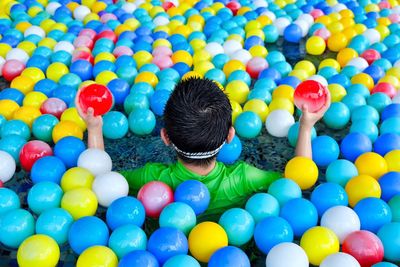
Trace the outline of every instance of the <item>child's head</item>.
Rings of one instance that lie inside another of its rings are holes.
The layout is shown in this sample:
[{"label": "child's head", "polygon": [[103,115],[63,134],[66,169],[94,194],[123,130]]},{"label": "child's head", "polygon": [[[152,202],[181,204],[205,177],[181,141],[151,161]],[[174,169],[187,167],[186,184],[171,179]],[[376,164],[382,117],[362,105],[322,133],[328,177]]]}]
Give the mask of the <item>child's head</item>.
[{"label": "child's head", "polygon": [[213,81],[206,79],[194,78],[190,78],[182,81],[177,84],[166,105],[164,113],[165,128],[162,132],[162,139],[168,144],[172,145],[177,152],[179,158],[187,163],[203,166],[207,165],[215,159],[217,153],[226,140],[230,141],[233,137],[234,131],[232,127],[231,106],[227,97],[219,87]]}]

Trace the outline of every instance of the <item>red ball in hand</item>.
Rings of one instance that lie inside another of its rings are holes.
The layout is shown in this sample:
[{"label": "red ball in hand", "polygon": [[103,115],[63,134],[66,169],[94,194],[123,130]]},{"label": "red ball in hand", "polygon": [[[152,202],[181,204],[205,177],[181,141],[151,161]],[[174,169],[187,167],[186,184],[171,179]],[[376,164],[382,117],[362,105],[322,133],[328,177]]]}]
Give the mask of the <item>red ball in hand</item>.
[{"label": "red ball in hand", "polygon": [[313,113],[319,111],[323,107],[327,100],[328,96],[328,89],[324,86],[318,82],[313,80],[308,80],[299,84],[296,89],[294,93],[294,103],[298,109],[302,109],[306,104],[308,111]]},{"label": "red ball in hand", "polygon": [[37,140],[33,140],[26,143],[21,149],[19,157],[21,166],[24,170],[29,172],[31,169],[34,163],[39,159],[46,156],[50,156],[54,154],[53,153],[51,147],[46,143],[42,141]]},{"label": "red ball in hand", "polygon": [[79,96],[78,101],[81,108],[84,113],[86,113],[89,107],[93,108],[94,112],[94,116],[102,115],[108,112],[112,108],[113,104],[113,97],[111,92],[106,86],[98,84],[91,84],[81,89]]},{"label": "red ball in hand", "polygon": [[145,209],[147,216],[154,218],[158,218],[163,208],[174,201],[174,194],[171,188],[166,184],[162,182],[158,181],[153,181],[144,185],[139,191],[137,197],[142,203]]}]

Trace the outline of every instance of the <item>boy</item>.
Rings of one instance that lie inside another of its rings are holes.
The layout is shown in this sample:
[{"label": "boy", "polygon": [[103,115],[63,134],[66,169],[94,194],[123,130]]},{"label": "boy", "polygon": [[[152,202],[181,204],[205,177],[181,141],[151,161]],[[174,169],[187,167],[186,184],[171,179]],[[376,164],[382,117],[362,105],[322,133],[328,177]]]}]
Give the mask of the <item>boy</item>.
[{"label": "boy", "polygon": [[[190,78],[178,83],[171,95],[166,105],[164,115],[165,128],[161,129],[161,138],[166,145],[172,147],[177,153],[178,161],[174,164],[168,165],[157,163],[148,163],[143,167],[134,170],[122,171],[121,174],[127,179],[132,193],[136,193],[145,183],[155,180],[162,181],[174,188],[184,181],[189,179],[198,180],[204,183],[210,191],[211,200],[207,214],[217,214],[230,207],[239,206],[253,193],[267,189],[272,182],[282,177],[280,173],[261,170],[246,163],[241,162],[228,166],[216,161],[216,156],[224,144],[230,142],[236,133],[232,125],[231,106],[228,98],[214,82],[210,80],[197,78]],[[310,113],[305,106],[300,122],[299,136],[296,151],[296,156],[312,157],[311,144],[311,130],[314,125],[323,115],[331,103],[329,98],[323,108],[316,113]],[[104,149],[102,130],[102,116],[93,117],[93,109],[89,109],[88,114],[84,114],[77,103],[77,110],[87,123],[88,135],[88,147],[93,148]]]}]

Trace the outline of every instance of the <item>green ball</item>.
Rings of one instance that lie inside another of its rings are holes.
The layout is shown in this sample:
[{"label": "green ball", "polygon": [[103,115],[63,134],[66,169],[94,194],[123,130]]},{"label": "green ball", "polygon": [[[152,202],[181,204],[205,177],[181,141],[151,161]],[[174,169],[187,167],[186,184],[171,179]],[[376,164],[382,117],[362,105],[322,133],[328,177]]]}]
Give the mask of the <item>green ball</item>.
[{"label": "green ball", "polygon": [[54,115],[49,114],[45,114],[40,116],[33,122],[32,127],[32,131],[34,136],[38,139],[45,142],[51,142],[52,140],[52,134],[53,128],[57,125],[59,121]]}]

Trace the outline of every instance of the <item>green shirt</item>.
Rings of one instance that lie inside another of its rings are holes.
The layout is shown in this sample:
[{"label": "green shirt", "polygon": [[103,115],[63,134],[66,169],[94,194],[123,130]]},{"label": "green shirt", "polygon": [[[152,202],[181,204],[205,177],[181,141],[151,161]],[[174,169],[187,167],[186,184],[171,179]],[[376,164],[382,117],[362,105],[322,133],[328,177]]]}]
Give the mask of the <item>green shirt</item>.
[{"label": "green shirt", "polygon": [[218,214],[231,207],[238,207],[244,204],[248,197],[252,194],[259,191],[266,190],[272,182],[282,177],[281,173],[261,170],[242,161],[227,166],[220,162],[216,162],[215,168],[207,175],[203,176],[192,172],[186,168],[179,161],[173,164],[147,163],[144,167],[132,170],[120,172],[128,181],[131,193],[136,194],[141,187],[148,182],[153,181],[161,181],[169,185],[174,189],[181,183],[187,180],[197,180],[205,184],[210,192],[211,199],[207,214]]}]

